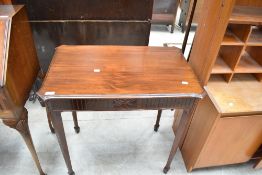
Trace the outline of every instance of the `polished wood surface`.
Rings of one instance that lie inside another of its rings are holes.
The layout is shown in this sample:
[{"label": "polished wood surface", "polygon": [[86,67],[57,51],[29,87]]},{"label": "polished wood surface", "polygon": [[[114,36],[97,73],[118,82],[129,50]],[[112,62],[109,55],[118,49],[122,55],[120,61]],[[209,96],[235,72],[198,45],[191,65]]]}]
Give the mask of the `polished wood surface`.
[{"label": "polished wood surface", "polygon": [[6,84],[7,89],[8,89],[11,96],[16,104],[19,105],[24,106],[28,98],[30,91],[40,69],[35,48],[30,26],[28,22],[26,24],[27,17],[26,13],[25,8],[21,9],[19,14],[18,14],[12,18],[12,24],[9,45],[9,49],[7,65]]},{"label": "polished wood surface", "polygon": [[36,55],[36,51],[35,49],[31,31],[24,6],[0,5],[0,20],[5,19],[5,26],[3,29],[2,22],[0,28],[1,44],[0,48],[5,49],[0,52],[2,61],[1,70],[2,72],[0,94],[0,117],[5,125],[18,131],[23,138],[34,160],[40,175],[45,175],[40,165],[33,143],[28,124],[28,114],[24,106],[29,96],[30,91],[35,80],[39,70],[39,66]]},{"label": "polished wood surface", "polygon": [[230,84],[224,82],[220,76],[213,76],[211,80],[209,81],[207,91],[211,93],[214,99],[214,103],[219,104],[219,108],[223,116],[225,115],[229,115],[252,114],[262,114],[262,98],[261,94],[262,90],[262,84],[256,80],[252,75],[239,75],[234,78]]},{"label": "polished wood surface", "polygon": [[85,95],[99,95],[114,96],[115,94],[128,96],[129,95],[145,94],[148,95],[152,94],[161,96],[186,95],[196,95],[200,94],[204,91],[200,86],[193,72],[186,62],[180,50],[176,48],[150,47],[125,46],[62,46],[57,48],[52,62],[46,78],[39,92],[40,96],[44,97],[46,93],[53,92],[52,96]]}]

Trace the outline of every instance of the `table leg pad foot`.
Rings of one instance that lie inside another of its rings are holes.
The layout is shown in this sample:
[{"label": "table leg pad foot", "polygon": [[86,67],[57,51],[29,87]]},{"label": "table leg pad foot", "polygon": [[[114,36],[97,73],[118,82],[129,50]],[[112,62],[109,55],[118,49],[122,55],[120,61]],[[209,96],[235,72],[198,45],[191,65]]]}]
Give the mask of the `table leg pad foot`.
[{"label": "table leg pad foot", "polygon": [[80,127],[74,127],[76,133],[78,134],[80,131]]},{"label": "table leg pad foot", "polygon": [[159,128],[159,125],[155,125],[154,127],[154,131],[157,132]]},{"label": "table leg pad foot", "polygon": [[50,129],[52,134],[55,134],[55,130],[53,128],[51,129]]},{"label": "table leg pad foot", "polygon": [[170,167],[164,167],[163,171],[166,175],[168,171],[169,171]]},{"label": "table leg pad foot", "polygon": [[75,175],[74,171],[67,174],[71,175]]}]

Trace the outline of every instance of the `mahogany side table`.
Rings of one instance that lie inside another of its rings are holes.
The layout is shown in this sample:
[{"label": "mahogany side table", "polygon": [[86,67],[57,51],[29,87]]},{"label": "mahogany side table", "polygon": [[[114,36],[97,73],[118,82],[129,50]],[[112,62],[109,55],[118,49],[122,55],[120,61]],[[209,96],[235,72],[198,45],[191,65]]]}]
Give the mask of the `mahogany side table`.
[{"label": "mahogany side table", "polygon": [[118,111],[141,110],[183,109],[184,113],[175,138],[169,157],[167,164],[164,169],[165,174],[169,170],[171,162],[179,145],[183,140],[185,135],[197,102],[201,99],[204,91],[190,67],[186,62],[179,48],[150,47],[140,46],[61,46],[57,48],[48,72],[38,95],[45,104],[50,112],[53,125],[70,175],[74,174],[71,164],[67,143],[65,135],[61,116],[61,112],[66,111]]}]

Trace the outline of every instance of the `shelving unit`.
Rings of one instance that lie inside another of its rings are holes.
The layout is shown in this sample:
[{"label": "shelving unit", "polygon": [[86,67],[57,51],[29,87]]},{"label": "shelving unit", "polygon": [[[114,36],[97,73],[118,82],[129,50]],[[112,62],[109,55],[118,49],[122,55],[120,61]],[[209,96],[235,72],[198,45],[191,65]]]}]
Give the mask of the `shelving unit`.
[{"label": "shelving unit", "polygon": [[235,74],[253,74],[257,79],[257,80],[262,82],[262,2],[256,1],[251,2],[241,0],[237,0],[230,17],[228,23],[223,39],[220,46],[219,52],[214,65],[212,68],[210,76],[219,74],[223,76],[225,81],[230,82]]},{"label": "shelving unit", "polygon": [[261,154],[256,154],[261,151],[262,129],[262,29],[262,0],[206,0],[204,4],[204,8],[201,16],[202,20],[198,25],[198,29],[195,36],[189,60],[189,63],[201,82],[205,87],[207,95],[204,99],[199,102],[189,128],[184,142],[180,149],[188,171],[195,169],[206,167],[211,167],[241,163],[254,159],[262,160]]}]

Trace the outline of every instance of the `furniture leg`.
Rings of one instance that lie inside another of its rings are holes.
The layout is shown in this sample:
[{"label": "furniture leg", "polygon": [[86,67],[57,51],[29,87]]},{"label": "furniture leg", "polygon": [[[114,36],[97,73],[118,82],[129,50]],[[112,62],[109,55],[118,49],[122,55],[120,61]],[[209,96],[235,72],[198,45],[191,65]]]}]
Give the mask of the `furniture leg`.
[{"label": "furniture leg", "polygon": [[46,110],[48,122],[49,127],[51,131],[51,133],[53,133],[54,135],[55,131],[52,125],[51,118],[51,113],[46,106]]},{"label": "furniture leg", "polygon": [[183,110],[183,112],[182,116],[181,121],[176,132],[176,135],[174,140],[173,143],[169,156],[168,160],[163,170],[163,171],[165,174],[169,171],[171,163],[175,155],[177,150],[181,144],[182,144],[186,134],[187,128],[188,128],[192,118],[194,109],[195,109],[195,105],[194,107],[193,105],[191,110]]},{"label": "furniture leg", "polygon": [[80,128],[78,124],[77,113],[78,112],[74,111],[72,113],[73,117],[74,125],[75,132],[78,133],[80,132]]},{"label": "furniture leg", "polygon": [[175,25],[173,25],[175,24],[171,25],[171,28],[170,33],[174,33],[174,31]]},{"label": "furniture leg", "polygon": [[154,131],[157,132],[160,125],[159,125],[162,112],[162,110],[158,110],[157,118],[156,122],[154,126]]},{"label": "furniture leg", "polygon": [[60,112],[54,111],[56,112],[51,112],[51,119],[56,132],[55,131],[60,147],[61,150],[68,170],[68,174],[70,175],[74,175],[75,174],[72,168],[70,157],[68,149],[68,147],[64,131],[64,129],[61,114],[61,112]]},{"label": "furniture leg", "polygon": [[32,140],[31,135],[28,124],[28,113],[26,109],[24,107],[24,111],[23,111],[21,116],[18,120],[14,119],[9,119],[3,120],[3,123],[11,128],[15,129],[20,133],[24,140],[27,146],[30,151],[36,165],[38,169],[40,175],[45,175],[45,174],[42,169],[38,158],[37,155],[34,145]]}]

